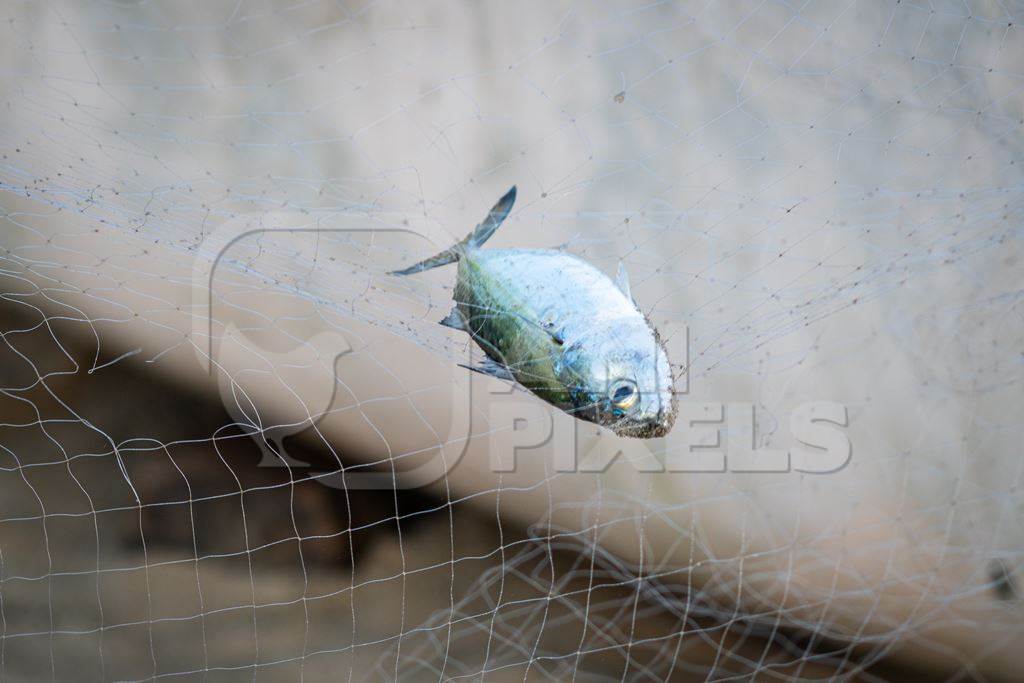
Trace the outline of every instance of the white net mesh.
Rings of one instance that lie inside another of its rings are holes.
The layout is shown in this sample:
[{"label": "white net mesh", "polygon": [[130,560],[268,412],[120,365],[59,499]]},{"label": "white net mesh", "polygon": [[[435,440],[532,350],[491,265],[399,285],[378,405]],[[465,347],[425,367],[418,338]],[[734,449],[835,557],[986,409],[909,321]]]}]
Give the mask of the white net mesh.
[{"label": "white net mesh", "polygon": [[[0,254],[0,677],[13,680],[298,679],[518,680],[891,679],[913,673],[948,680],[1010,680],[1021,665],[1022,470],[1024,331],[1021,277],[1024,206],[1024,7],[1011,2],[634,3],[59,2],[8,2],[1,9]],[[466,337],[436,324],[451,306],[453,268],[398,279],[386,273],[450,246],[514,183],[520,199],[493,246],[563,247],[610,273],[624,260],[635,297],[685,369],[683,404],[718,419],[724,456],[707,472],[661,472],[673,458],[690,457],[681,422],[671,438],[642,445],[579,425],[574,449],[558,439],[518,453],[514,469],[495,461],[524,445],[518,419],[563,433],[573,422],[522,392],[504,393],[456,366],[472,352]],[[844,406],[850,462],[827,474],[792,456],[781,473],[741,467],[734,447],[746,438],[763,456],[798,442],[790,416],[814,400]],[[568,447],[586,467],[561,467]]]}]

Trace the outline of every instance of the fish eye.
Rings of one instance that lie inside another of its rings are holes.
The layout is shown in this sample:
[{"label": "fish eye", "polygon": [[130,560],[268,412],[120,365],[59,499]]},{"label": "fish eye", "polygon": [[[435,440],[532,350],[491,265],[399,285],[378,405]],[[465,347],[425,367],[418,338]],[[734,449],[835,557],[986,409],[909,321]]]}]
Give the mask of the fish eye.
[{"label": "fish eye", "polygon": [[613,387],[610,393],[612,403],[617,408],[621,410],[627,410],[631,408],[636,404],[639,394],[636,385],[632,382],[628,380],[619,380]]}]

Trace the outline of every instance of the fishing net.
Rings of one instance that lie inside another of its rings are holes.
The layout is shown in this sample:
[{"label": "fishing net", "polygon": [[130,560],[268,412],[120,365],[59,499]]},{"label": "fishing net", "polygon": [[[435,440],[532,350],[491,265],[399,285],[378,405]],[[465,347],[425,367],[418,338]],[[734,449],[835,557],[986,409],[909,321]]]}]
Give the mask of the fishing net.
[{"label": "fishing net", "polygon": [[[11,2],[0,8],[0,208],[0,678],[70,680],[236,679],[385,680],[886,680],[913,671],[948,680],[1008,680],[1021,664],[1022,444],[1024,308],[1020,275],[1024,185],[1024,16],[1015,2],[444,3],[438,2]],[[623,261],[636,299],[675,361],[683,416],[669,438],[640,443],[576,422],[521,390],[471,375],[459,365],[479,355],[465,335],[437,324],[452,307],[453,267],[400,278],[388,274],[461,240],[511,185],[520,199],[488,246],[562,248],[612,275]],[[813,423],[849,448],[824,449],[799,426]]]}]

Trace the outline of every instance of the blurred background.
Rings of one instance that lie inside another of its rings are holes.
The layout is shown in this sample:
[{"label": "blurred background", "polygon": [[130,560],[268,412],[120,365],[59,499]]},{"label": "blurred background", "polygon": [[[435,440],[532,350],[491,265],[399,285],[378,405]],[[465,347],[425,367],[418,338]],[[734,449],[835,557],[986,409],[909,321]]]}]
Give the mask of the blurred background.
[{"label": "blurred background", "polygon": [[[17,680],[1014,680],[1022,661],[1024,330],[1021,267],[1024,202],[1024,7],[1008,2],[341,2],[11,2],[0,4],[0,679]],[[685,402],[753,406],[752,436],[725,415],[720,439],[747,438],[759,450],[794,446],[790,417],[806,401],[845,405],[852,456],[840,470],[664,472],[665,462],[688,451],[684,440],[624,441],[457,367],[472,351],[466,338],[437,324],[451,306],[453,268],[401,279],[386,274],[459,240],[511,184],[520,196],[494,247],[562,247],[610,273],[625,262],[635,297],[684,369]],[[495,456],[524,446],[516,420],[574,437],[576,457],[611,465],[565,472],[561,439],[518,451],[514,469],[495,467]]]}]

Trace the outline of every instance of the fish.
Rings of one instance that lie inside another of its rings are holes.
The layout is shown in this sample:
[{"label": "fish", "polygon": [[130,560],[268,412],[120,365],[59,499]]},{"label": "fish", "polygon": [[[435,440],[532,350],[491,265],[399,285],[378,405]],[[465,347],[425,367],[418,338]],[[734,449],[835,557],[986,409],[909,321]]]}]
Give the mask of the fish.
[{"label": "fish", "polygon": [[585,260],[560,249],[481,248],[511,213],[517,191],[514,185],[465,238],[438,254],[390,274],[406,276],[457,262],[453,309],[439,324],[467,333],[485,354],[480,363],[461,367],[522,386],[538,398],[579,419],[608,428],[619,436],[644,439],[663,437],[672,429],[678,411],[672,370],[662,338],[633,299],[625,267],[620,260],[616,281]]}]

